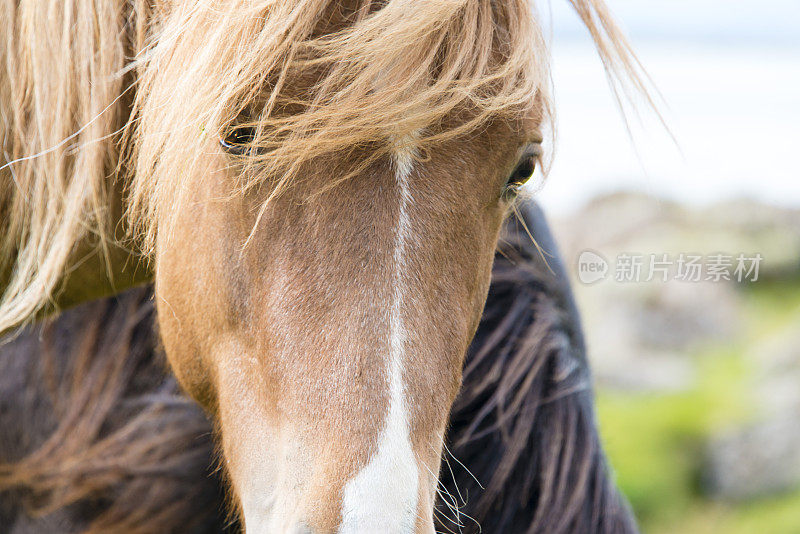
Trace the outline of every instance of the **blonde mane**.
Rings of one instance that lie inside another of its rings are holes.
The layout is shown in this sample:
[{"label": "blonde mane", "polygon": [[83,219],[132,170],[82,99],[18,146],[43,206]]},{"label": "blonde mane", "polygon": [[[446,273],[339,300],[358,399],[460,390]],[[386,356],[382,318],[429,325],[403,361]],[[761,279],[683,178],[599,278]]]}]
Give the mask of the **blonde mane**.
[{"label": "blonde mane", "polygon": [[[244,154],[231,160],[241,178],[231,185],[231,195],[242,194],[269,181],[272,197],[299,179],[303,166],[318,158],[368,148],[371,155],[355,162],[352,173],[385,154],[395,141],[415,132],[423,150],[473,130],[499,116],[514,116],[538,99],[546,105],[550,83],[548,47],[528,0],[351,0],[210,0],[149,2],[144,0],[0,0],[0,26],[4,32],[0,60],[0,211],[9,228],[0,243],[0,283],[7,285],[0,304],[0,332],[19,325],[47,306],[81,244],[101,249],[116,236],[117,217],[113,216],[113,192],[125,188],[124,205],[129,215],[127,231],[146,256],[153,254],[157,232],[168,231],[187,191],[194,187],[191,171],[217,142],[236,128],[249,127],[256,133]],[[626,97],[638,92],[649,98],[641,68],[601,0],[569,0],[594,38],[616,94]],[[14,263],[8,282],[1,276]]]}]

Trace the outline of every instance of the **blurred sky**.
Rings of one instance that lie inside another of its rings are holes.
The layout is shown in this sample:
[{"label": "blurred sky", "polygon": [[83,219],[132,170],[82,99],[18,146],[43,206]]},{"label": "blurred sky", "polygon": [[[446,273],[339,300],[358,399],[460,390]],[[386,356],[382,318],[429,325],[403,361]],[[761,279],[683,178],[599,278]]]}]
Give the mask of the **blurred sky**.
[{"label": "blurred sky", "polygon": [[553,0],[540,6],[543,19],[552,21],[553,65],[557,120],[557,137],[555,159],[549,179],[537,196],[551,213],[564,214],[575,209],[597,194],[622,189],[636,189],[696,204],[744,196],[800,208],[800,0],[607,0],[610,8],[630,36],[637,53],[665,99],[664,114],[680,144],[678,150],[652,117],[632,126],[636,148],[628,136],[587,33],[564,0]]}]

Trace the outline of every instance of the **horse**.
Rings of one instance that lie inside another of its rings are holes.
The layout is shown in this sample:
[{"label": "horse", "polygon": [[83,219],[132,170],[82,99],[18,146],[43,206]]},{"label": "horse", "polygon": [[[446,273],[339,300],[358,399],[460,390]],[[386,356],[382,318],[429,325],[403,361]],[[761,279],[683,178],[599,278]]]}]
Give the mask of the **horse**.
[{"label": "horse", "polygon": [[[236,527],[225,519],[224,481],[214,467],[213,427],[196,404],[184,396],[164,365],[165,357],[158,349],[151,288],[145,287],[76,308],[42,326],[36,326],[0,348],[0,423],[7,432],[0,446],[0,522],[15,532],[162,532],[219,533]],[[552,255],[545,262],[520,224],[508,220],[495,261],[486,310],[467,355],[463,387],[454,405],[446,440],[449,445],[436,510],[437,531],[447,532],[507,532],[637,532],[633,518],[609,476],[593,419],[589,373],[579,318],[564,271],[540,208],[527,202],[520,209],[526,226]]]},{"label": "horse", "polygon": [[[8,331],[55,310],[153,281],[160,341],[178,383],[212,418],[232,507],[248,532],[431,532],[446,431],[462,378],[462,364],[483,312],[500,229],[525,181],[535,172],[551,112],[547,44],[534,9],[526,0],[69,0],[3,0],[0,6],[3,46],[0,56],[0,144],[5,162],[0,169],[0,210],[2,214],[0,331]],[[647,91],[634,55],[601,0],[570,0],[594,39],[616,92]]]}]

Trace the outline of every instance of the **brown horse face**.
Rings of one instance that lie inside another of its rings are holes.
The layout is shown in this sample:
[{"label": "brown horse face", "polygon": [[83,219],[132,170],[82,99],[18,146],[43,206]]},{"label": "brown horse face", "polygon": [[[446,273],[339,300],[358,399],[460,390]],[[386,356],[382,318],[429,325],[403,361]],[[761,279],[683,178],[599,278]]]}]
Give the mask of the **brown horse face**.
[{"label": "brown horse face", "polygon": [[260,219],[256,216],[268,191],[232,200],[225,191],[237,174],[224,145],[208,147],[214,154],[207,168],[197,169],[199,186],[178,217],[171,236],[159,238],[156,261],[156,285],[161,335],[170,361],[183,386],[217,418],[225,465],[248,532],[381,532],[394,533],[433,532],[432,516],[442,444],[450,406],[459,388],[463,357],[479,321],[488,288],[494,248],[510,199],[508,183],[529,175],[536,153],[519,127],[493,125],[478,137],[449,142],[418,162],[410,149],[399,150],[353,177],[325,190],[343,162],[327,161],[311,165],[300,182],[269,203]]}]

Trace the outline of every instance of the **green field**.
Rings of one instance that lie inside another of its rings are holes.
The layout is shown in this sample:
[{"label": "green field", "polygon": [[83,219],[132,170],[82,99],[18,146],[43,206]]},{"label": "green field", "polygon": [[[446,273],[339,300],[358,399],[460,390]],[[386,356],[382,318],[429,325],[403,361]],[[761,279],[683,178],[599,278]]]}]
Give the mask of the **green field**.
[{"label": "green field", "polygon": [[706,438],[714,431],[754,418],[753,402],[752,361],[753,348],[761,341],[800,324],[800,281],[782,281],[754,283],[742,292],[747,327],[723,346],[708,346],[691,355],[697,378],[690,389],[677,393],[661,394],[612,391],[598,387],[597,406],[602,436],[619,485],[630,500],[644,531],[651,534],[740,533],[779,534],[800,533],[800,486],[796,491],[741,503],[712,501],[703,495],[700,480],[700,467]]}]

